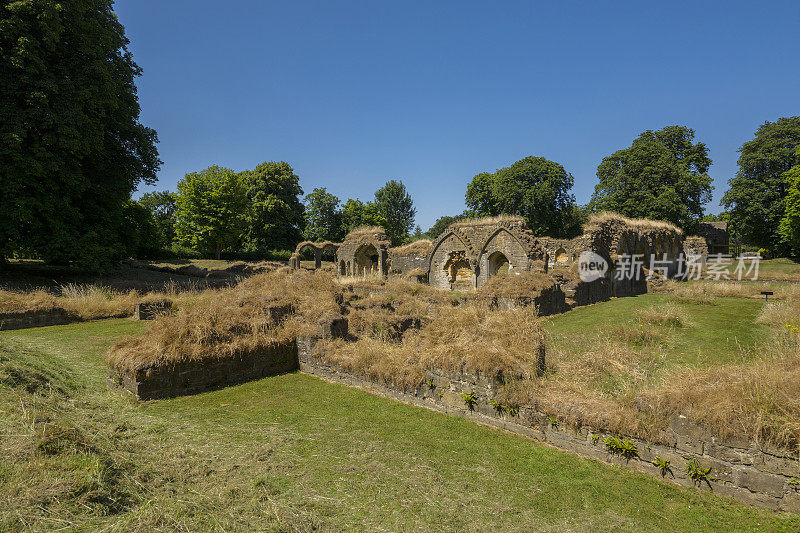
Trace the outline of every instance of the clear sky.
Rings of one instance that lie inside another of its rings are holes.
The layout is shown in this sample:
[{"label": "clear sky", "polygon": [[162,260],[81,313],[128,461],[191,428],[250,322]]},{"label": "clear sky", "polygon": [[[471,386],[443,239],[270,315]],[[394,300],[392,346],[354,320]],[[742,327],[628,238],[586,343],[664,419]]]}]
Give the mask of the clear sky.
[{"label": "clear sky", "polygon": [[117,0],[115,9],[132,42],[131,49],[144,74],[138,81],[143,122],[158,131],[162,166],[157,189],[173,189],[185,173],[217,164],[241,171],[264,161],[286,160],[295,168],[305,192],[323,186],[343,200],[353,196],[367,201],[388,178],[403,179],[418,209],[417,222],[426,230],[440,215],[461,213],[467,181],[478,172],[495,170],[531,154],[560,162],[575,178],[574,194],[580,203],[587,203],[596,182],[596,168],[604,156],[629,145],[640,132],[673,124],[688,125],[710,149],[715,190],[708,212],[720,212],[719,200],[736,168],[737,150],[764,121],[800,114],[800,1],[584,2],[554,1],[503,2],[437,1],[404,2],[145,0]]}]

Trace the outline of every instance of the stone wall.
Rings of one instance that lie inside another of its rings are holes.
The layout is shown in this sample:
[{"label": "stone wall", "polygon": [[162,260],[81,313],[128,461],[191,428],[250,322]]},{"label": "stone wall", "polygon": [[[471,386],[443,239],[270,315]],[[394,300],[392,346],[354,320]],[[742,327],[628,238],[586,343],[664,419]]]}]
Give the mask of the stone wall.
[{"label": "stone wall", "polygon": [[107,377],[107,384],[109,388],[126,391],[141,400],[147,400],[194,394],[212,389],[236,384],[297,370],[297,349],[295,341],[275,343],[274,345],[253,352],[237,354],[229,358],[212,361],[187,361],[172,365],[128,371],[109,369]]},{"label": "stone wall", "polygon": [[356,228],[347,235],[338,250],[336,256],[337,274],[341,277],[355,276],[360,277],[377,277],[384,278],[388,275],[389,252],[390,244],[384,230],[377,228]]},{"label": "stone wall", "polygon": [[427,281],[428,269],[428,254],[430,250],[430,241],[419,241],[419,243],[414,243],[401,247],[390,248],[388,256],[389,258],[389,278],[394,278],[411,279]]},{"label": "stone wall", "polygon": [[449,226],[432,244],[427,263],[428,279],[431,285],[443,289],[466,290],[474,289],[481,286],[497,273],[499,267],[507,263],[509,273],[529,271],[535,269],[547,271],[547,253],[540,245],[521,217],[499,217],[457,222]]},{"label": "stone wall", "polygon": [[[316,338],[304,337],[297,340],[299,367],[301,371],[330,380],[365,389],[372,393],[457,416],[524,435],[560,448],[609,463],[622,465],[687,486],[709,491],[749,504],[770,509],[800,512],[800,495],[798,484],[800,469],[796,453],[756,446],[748,441],[722,440],[682,416],[674,417],[663,437],[664,443],[653,443],[633,438],[627,439],[636,446],[636,456],[626,458],[609,450],[605,440],[616,435],[598,428],[567,426],[541,412],[524,406],[517,409],[497,408],[491,404],[503,384],[483,376],[465,374],[453,375],[428,371],[424,384],[414,389],[403,389],[384,383],[378,383],[323,362],[315,356]],[[687,466],[692,459],[702,468],[711,468],[708,481],[694,482],[687,472]],[[462,393],[473,393],[477,403],[471,408],[466,406]],[[669,468],[663,473],[654,463],[656,456],[669,462]]]},{"label": "stone wall", "polygon": [[294,271],[300,269],[301,261],[300,255],[304,250],[309,249],[313,254],[315,264],[314,268],[317,269],[321,268],[323,252],[329,252],[335,255],[338,251],[341,245],[340,243],[335,243],[327,241],[317,243],[312,241],[303,241],[297,245],[295,251],[290,258],[289,265]]},{"label": "stone wall", "polygon": [[687,256],[692,255],[700,256],[702,264],[705,264],[708,258],[709,250],[706,242],[703,237],[695,236],[691,236],[686,238],[683,244],[684,251]]},{"label": "stone wall", "polygon": [[160,315],[172,312],[173,308],[173,302],[168,299],[162,299],[157,301],[141,302],[136,304],[134,308],[133,319],[136,320],[152,320]]},{"label": "stone wall", "polygon": [[0,314],[0,330],[12,330],[57,325],[62,325],[80,321],[79,317],[70,314],[65,310],[59,309],[44,311],[30,311],[22,313],[14,313]]}]

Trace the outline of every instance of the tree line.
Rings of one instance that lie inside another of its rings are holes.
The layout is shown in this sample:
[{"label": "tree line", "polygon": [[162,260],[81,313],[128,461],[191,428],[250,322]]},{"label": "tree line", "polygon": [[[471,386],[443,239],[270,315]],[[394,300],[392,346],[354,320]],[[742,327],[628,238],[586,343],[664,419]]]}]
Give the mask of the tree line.
[{"label": "tree line", "polygon": [[323,241],[341,241],[349,230],[359,226],[382,226],[394,245],[409,241],[416,211],[411,198],[401,181],[391,180],[375,192],[375,200],[365,203],[357,199],[348,199],[344,205],[324,188],[316,188],[303,199],[298,176],[287,162],[265,162],[250,170],[237,173],[230,169],[214,166],[201,171],[188,173],[177,185],[177,192],[163,191],[147,193],[131,204],[137,214],[131,233],[140,234],[138,256],[163,255],[170,252],[179,255],[197,254],[219,258],[222,252],[284,257],[302,240]]},{"label": "tree line", "polygon": [[578,235],[589,214],[602,211],[613,211],[632,218],[647,218],[672,222],[690,234],[696,233],[700,221],[715,220],[727,221],[731,232],[741,242],[769,250],[774,255],[800,256],[800,117],[794,116],[765,122],[739,150],[738,171],[729,181],[729,187],[721,201],[725,209],[720,215],[704,215],[704,207],[712,198],[712,178],[707,174],[712,162],[705,143],[695,141],[695,131],[688,127],[676,125],[641,133],[630,145],[603,158],[597,169],[598,182],[587,205],[578,205],[570,191],[575,181],[562,165],[540,157],[528,157],[493,173],[482,172],[474,176],[467,186],[466,197],[467,210],[459,215],[440,217],[426,235],[434,239],[451,223],[460,219],[507,213],[523,216],[531,229],[541,235],[570,238]]},{"label": "tree line", "polygon": [[[266,162],[242,173],[217,166],[186,174],[174,192],[147,193],[137,201],[131,197],[141,184],[154,185],[160,165],[156,132],[141,123],[135,80],[141,73],[128,48],[129,42],[111,6],[106,0],[77,0],[61,3],[45,0],[21,0],[0,5],[0,144],[0,267],[11,257],[36,257],[52,263],[104,269],[127,257],[155,254],[163,250],[218,256],[227,250],[266,255],[272,250],[291,250],[301,239],[338,241],[356,225],[382,226],[393,244],[439,235],[449,223],[462,218],[508,214],[521,215],[536,234],[573,238],[591,212],[610,210],[629,216],[670,220],[690,233],[696,230],[712,192],[709,151],[690,127],[677,125],[642,133],[628,145],[600,161],[594,193],[587,205],[578,205],[571,191],[575,180],[560,163],[530,155],[506,167],[476,174],[466,185],[465,201],[468,209],[461,214],[442,217],[425,233],[414,223],[416,212],[410,195],[401,181],[392,178],[367,202],[351,198],[343,202],[321,187],[304,197],[296,173],[287,162]],[[741,241],[767,249],[777,255],[800,255],[800,117],[795,116],[764,123],[739,150],[738,169],[721,201],[726,211],[714,217],[724,220]]]}]

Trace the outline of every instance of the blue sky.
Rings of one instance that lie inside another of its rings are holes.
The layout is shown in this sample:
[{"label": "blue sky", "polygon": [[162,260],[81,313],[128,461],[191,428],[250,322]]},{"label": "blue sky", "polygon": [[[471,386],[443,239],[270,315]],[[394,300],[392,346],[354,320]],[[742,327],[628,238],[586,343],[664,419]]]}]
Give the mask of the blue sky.
[{"label": "blue sky", "polygon": [[596,182],[596,169],[602,158],[627,145],[642,131],[674,124],[688,125],[710,149],[715,190],[708,212],[719,212],[719,200],[736,168],[737,150],[764,121],[800,114],[800,1],[775,2],[571,2],[567,1],[493,2],[409,2],[117,0],[115,9],[132,42],[131,49],[144,74],[138,81],[143,122],[157,130],[162,164],[157,189],[173,189],[185,173],[216,164],[243,171],[267,160],[286,160],[296,169],[305,193],[323,185],[343,200],[353,196],[367,201],[388,178],[401,178],[415,199],[418,223],[426,230],[440,215],[462,212],[466,185],[477,172],[495,170],[531,154],[560,162],[575,178],[574,194],[580,203],[587,203]]}]

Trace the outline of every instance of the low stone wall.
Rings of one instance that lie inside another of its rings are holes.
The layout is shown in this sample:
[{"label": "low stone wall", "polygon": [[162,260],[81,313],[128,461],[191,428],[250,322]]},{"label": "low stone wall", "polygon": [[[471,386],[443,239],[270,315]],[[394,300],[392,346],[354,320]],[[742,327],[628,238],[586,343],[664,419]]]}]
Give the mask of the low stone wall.
[{"label": "low stone wall", "polygon": [[544,316],[562,313],[569,309],[565,301],[565,294],[558,284],[543,290],[534,296],[510,297],[504,297],[496,296],[490,298],[490,306],[498,309],[509,310],[513,310],[524,307],[533,306],[537,308],[539,315]]},{"label": "low stone wall", "polygon": [[236,384],[297,370],[297,349],[295,341],[277,343],[253,352],[241,354],[222,360],[208,362],[188,361],[169,366],[143,369],[129,372],[109,369],[107,377],[108,388],[123,390],[142,400],[146,400],[194,394],[208,390]]},{"label": "low stone wall", "polygon": [[160,315],[168,313],[173,310],[173,302],[168,299],[163,299],[157,301],[137,303],[134,308],[133,319],[136,320],[152,320]]},{"label": "low stone wall", "polygon": [[[502,384],[486,377],[429,372],[423,385],[415,389],[402,389],[389,384],[373,382],[364,376],[354,375],[334,365],[327,364],[314,356],[318,338],[302,337],[297,340],[298,359],[300,371],[330,380],[365,389],[370,392],[441,412],[464,417],[484,424],[518,433],[552,445],[609,463],[620,464],[687,486],[692,486],[763,508],[800,512],[800,468],[797,455],[781,450],[757,447],[748,441],[722,441],[684,417],[675,417],[665,433],[666,444],[656,444],[633,438],[626,439],[636,446],[637,454],[627,459],[608,450],[606,441],[613,433],[587,427],[573,428],[530,408],[520,407],[518,412],[500,411],[490,404]],[[687,466],[692,459],[702,468],[711,468],[708,481],[694,482],[687,472]],[[462,393],[473,393],[477,403],[471,409],[466,406]],[[669,462],[669,467],[664,473],[653,463],[657,457]]]},{"label": "low stone wall", "polygon": [[64,309],[57,309],[46,311],[31,311],[23,313],[7,314],[0,315],[0,330],[12,330],[57,325],[63,325],[82,320],[80,318],[69,314]]},{"label": "low stone wall", "polygon": [[405,278],[410,274],[417,271],[427,272],[428,264],[427,255],[420,254],[400,255],[393,255],[390,248],[390,261],[389,278]]}]

